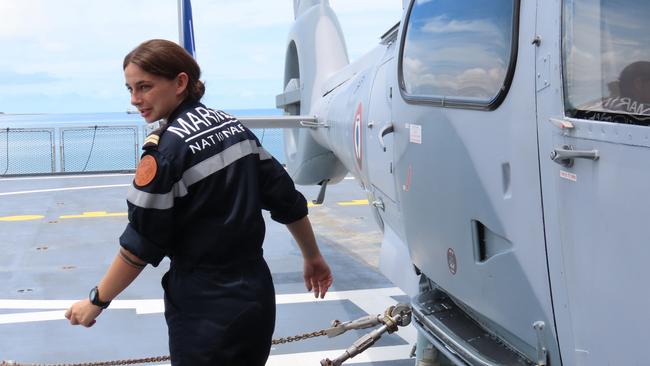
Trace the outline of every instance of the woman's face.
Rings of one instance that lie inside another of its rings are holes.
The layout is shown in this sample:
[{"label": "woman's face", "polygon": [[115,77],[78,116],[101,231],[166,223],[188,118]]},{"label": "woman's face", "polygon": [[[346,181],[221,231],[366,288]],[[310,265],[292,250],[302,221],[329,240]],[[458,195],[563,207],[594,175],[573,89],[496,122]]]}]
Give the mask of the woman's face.
[{"label": "woman's face", "polygon": [[166,119],[177,106],[182,102],[185,91],[187,87],[187,75],[181,72],[174,80],[169,80],[163,77],[146,72],[137,65],[130,62],[124,70],[126,86],[131,95],[131,104],[136,107],[146,122],[150,123],[162,119]]}]

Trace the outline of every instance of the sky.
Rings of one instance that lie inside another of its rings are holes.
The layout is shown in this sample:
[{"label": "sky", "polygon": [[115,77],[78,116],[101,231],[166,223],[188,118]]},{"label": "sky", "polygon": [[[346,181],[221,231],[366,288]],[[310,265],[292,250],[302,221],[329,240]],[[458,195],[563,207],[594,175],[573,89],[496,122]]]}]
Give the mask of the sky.
[{"label": "sky", "polygon": [[[122,66],[123,57],[141,42],[154,37],[178,41],[177,0],[0,0],[0,56],[0,113],[77,113],[121,112],[131,108],[125,87]],[[287,35],[293,21],[293,0],[192,0],[197,59],[202,69],[207,91],[203,101],[210,107],[229,110],[240,109],[275,108],[275,98],[282,90]],[[400,20],[402,13],[402,0],[330,0],[330,4],[337,14],[345,36],[351,61],[357,59],[375,46],[383,33]]]}]

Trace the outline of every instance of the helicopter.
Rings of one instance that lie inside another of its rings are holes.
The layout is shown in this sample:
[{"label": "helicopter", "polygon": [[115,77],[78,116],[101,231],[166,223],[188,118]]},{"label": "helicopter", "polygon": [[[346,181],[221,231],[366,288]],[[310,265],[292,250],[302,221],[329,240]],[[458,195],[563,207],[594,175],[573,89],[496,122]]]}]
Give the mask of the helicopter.
[{"label": "helicopter", "polygon": [[294,0],[294,22],[287,38],[283,90],[275,100],[286,116],[247,121],[249,126],[273,125],[284,128],[287,169],[297,185],[321,185],[318,201],[323,201],[327,187],[352,173],[366,193],[383,236],[380,267],[385,275],[412,297],[413,319],[418,332],[416,365],[643,365],[650,303],[644,284],[650,276],[646,223],[650,208],[644,157],[650,155],[650,43],[647,39],[650,4],[633,0],[463,0],[404,0],[401,21],[388,29],[369,53],[350,64],[342,28],[327,0]]}]

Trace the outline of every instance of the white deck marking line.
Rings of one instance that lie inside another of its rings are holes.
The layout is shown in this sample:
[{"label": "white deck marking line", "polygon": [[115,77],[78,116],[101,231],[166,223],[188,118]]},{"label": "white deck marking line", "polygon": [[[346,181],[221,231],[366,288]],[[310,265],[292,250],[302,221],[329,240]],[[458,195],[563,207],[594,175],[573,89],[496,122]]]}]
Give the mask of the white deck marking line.
[{"label": "white deck marking line", "polygon": [[[68,308],[78,300],[20,300],[0,299],[0,309],[19,310],[60,310]],[[111,304],[110,309],[130,309],[135,310],[137,314],[145,314],[160,313],[164,312],[164,301],[161,299],[146,299],[142,300],[114,300]],[[0,314],[0,324],[2,324],[3,318],[6,314]],[[8,314],[14,315],[31,314],[29,313]],[[47,320],[57,320],[55,318]]]},{"label": "white deck marking line", "polygon": [[4,314],[0,315],[0,324],[7,324],[22,323],[33,322],[48,321],[65,319],[65,314],[66,310],[59,310],[55,311],[35,312],[24,313],[20,313]]},{"label": "white deck marking line", "polygon": [[[353,303],[368,314],[381,314],[390,306],[398,303],[390,297],[405,295],[397,286],[390,288],[384,288],[357,290],[328,292],[325,299],[315,299],[312,293],[284,294],[276,295],[276,305],[289,304],[347,300]],[[21,310],[57,310],[59,311],[29,312],[6,314],[0,314],[0,325],[28,322],[65,320],[63,310],[68,308],[78,300],[22,300],[0,299],[0,309]],[[160,299],[145,299],[143,300],[114,300],[108,310],[118,310],[133,309],[138,315],[164,313],[164,301]],[[402,328],[397,334],[409,343],[414,343],[417,338],[415,329],[410,325],[408,328]]]},{"label": "white deck marking line", "polygon": [[[369,314],[377,314],[381,313],[389,306],[396,302],[390,296],[399,296],[404,294],[400,289],[396,287],[386,288],[358,290],[328,292],[325,299],[315,299],[312,293],[286,294],[276,295],[276,305],[286,304],[329,301],[348,300],[353,302],[363,310]],[[0,299],[0,309],[19,310],[57,310],[66,309],[78,300],[24,300]],[[114,300],[109,309],[134,309],[137,314],[147,314],[160,313],[164,312],[164,301],[161,299],[146,299],[142,300]],[[8,314],[0,314],[0,323],[2,325],[4,317]],[[18,313],[25,315],[31,313]]]},{"label": "white deck marking line", "polygon": [[[275,355],[271,354],[265,366],[309,365],[318,365],[322,359],[326,357],[333,359],[341,355],[346,350],[342,349],[328,350],[309,352]],[[354,364],[376,362],[404,360],[409,359],[409,354],[413,345],[401,345],[399,346],[393,346],[373,347],[368,349],[362,353],[345,362],[345,364]],[[153,366],[171,366],[168,362],[167,364],[159,364]]]},{"label": "white deck marking line", "polygon": [[122,173],[120,174],[103,174],[95,175],[91,174],[83,175],[72,175],[50,176],[24,177],[4,178],[0,179],[0,182],[5,181],[35,180],[40,180],[63,179],[67,179],[90,178],[116,177],[134,176],[134,173]]},{"label": "white deck marking line", "polygon": [[[326,350],[320,351],[299,353],[276,355],[271,355],[265,366],[307,365],[318,365],[322,359],[326,357],[333,359],[344,353],[346,349],[339,349],[337,350]],[[353,364],[373,362],[391,361],[408,359],[412,347],[411,343],[406,345],[394,346],[374,347],[369,349],[349,360],[344,364]]]},{"label": "white deck marking line", "polygon": [[128,187],[132,185],[131,183],[127,184],[106,185],[94,186],[71,187],[50,189],[32,190],[24,191],[6,192],[0,193],[0,196],[5,196],[26,194],[37,193],[55,192],[60,191],[81,190],[94,189],[109,188],[124,187]]},{"label": "white deck marking line", "polygon": [[[349,300],[368,314],[379,314],[384,312],[387,307],[397,303],[390,297],[405,295],[398,287],[329,292],[325,299],[315,299],[312,293],[284,294],[276,295],[276,301],[277,305],[286,304]],[[0,325],[31,322],[66,320],[64,316],[65,310],[78,300],[22,300],[0,299],[0,309],[21,310],[56,309],[51,311],[47,311],[0,314]],[[396,334],[406,341],[407,345],[378,347],[372,348],[345,363],[349,364],[407,359],[412,345],[417,339],[417,334],[415,329],[412,325],[406,328],[401,328]],[[266,366],[279,366],[305,364],[317,364],[325,357],[332,359],[342,354],[345,349],[274,355],[270,356]],[[138,315],[164,313],[164,303],[162,299],[146,299],[144,300],[114,300],[108,310],[129,309],[134,309]],[[158,366],[168,366],[171,364],[162,364]]]}]

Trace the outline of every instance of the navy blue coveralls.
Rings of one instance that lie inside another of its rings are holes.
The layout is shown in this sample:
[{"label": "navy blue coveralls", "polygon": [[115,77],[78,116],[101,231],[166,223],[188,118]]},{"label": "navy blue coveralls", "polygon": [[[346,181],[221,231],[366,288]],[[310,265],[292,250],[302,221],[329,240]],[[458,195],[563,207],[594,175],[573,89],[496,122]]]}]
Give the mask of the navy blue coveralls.
[{"label": "navy blue coveralls", "polygon": [[285,224],[295,222],[308,214],[306,200],[297,190],[285,170],[261,145],[256,137],[233,116],[207,108],[201,104],[186,101],[173,112],[167,125],[148,137],[134,183],[127,196],[129,224],[120,238],[120,245],[141,259],[156,267],[165,256],[171,257],[171,266],[161,282],[165,291],[165,315],[169,330],[169,342],[172,365],[196,366],[205,365],[264,365],[268,357],[275,319],[275,296],[270,272],[262,256],[262,243],[266,231],[261,209],[269,210],[273,220]]}]

